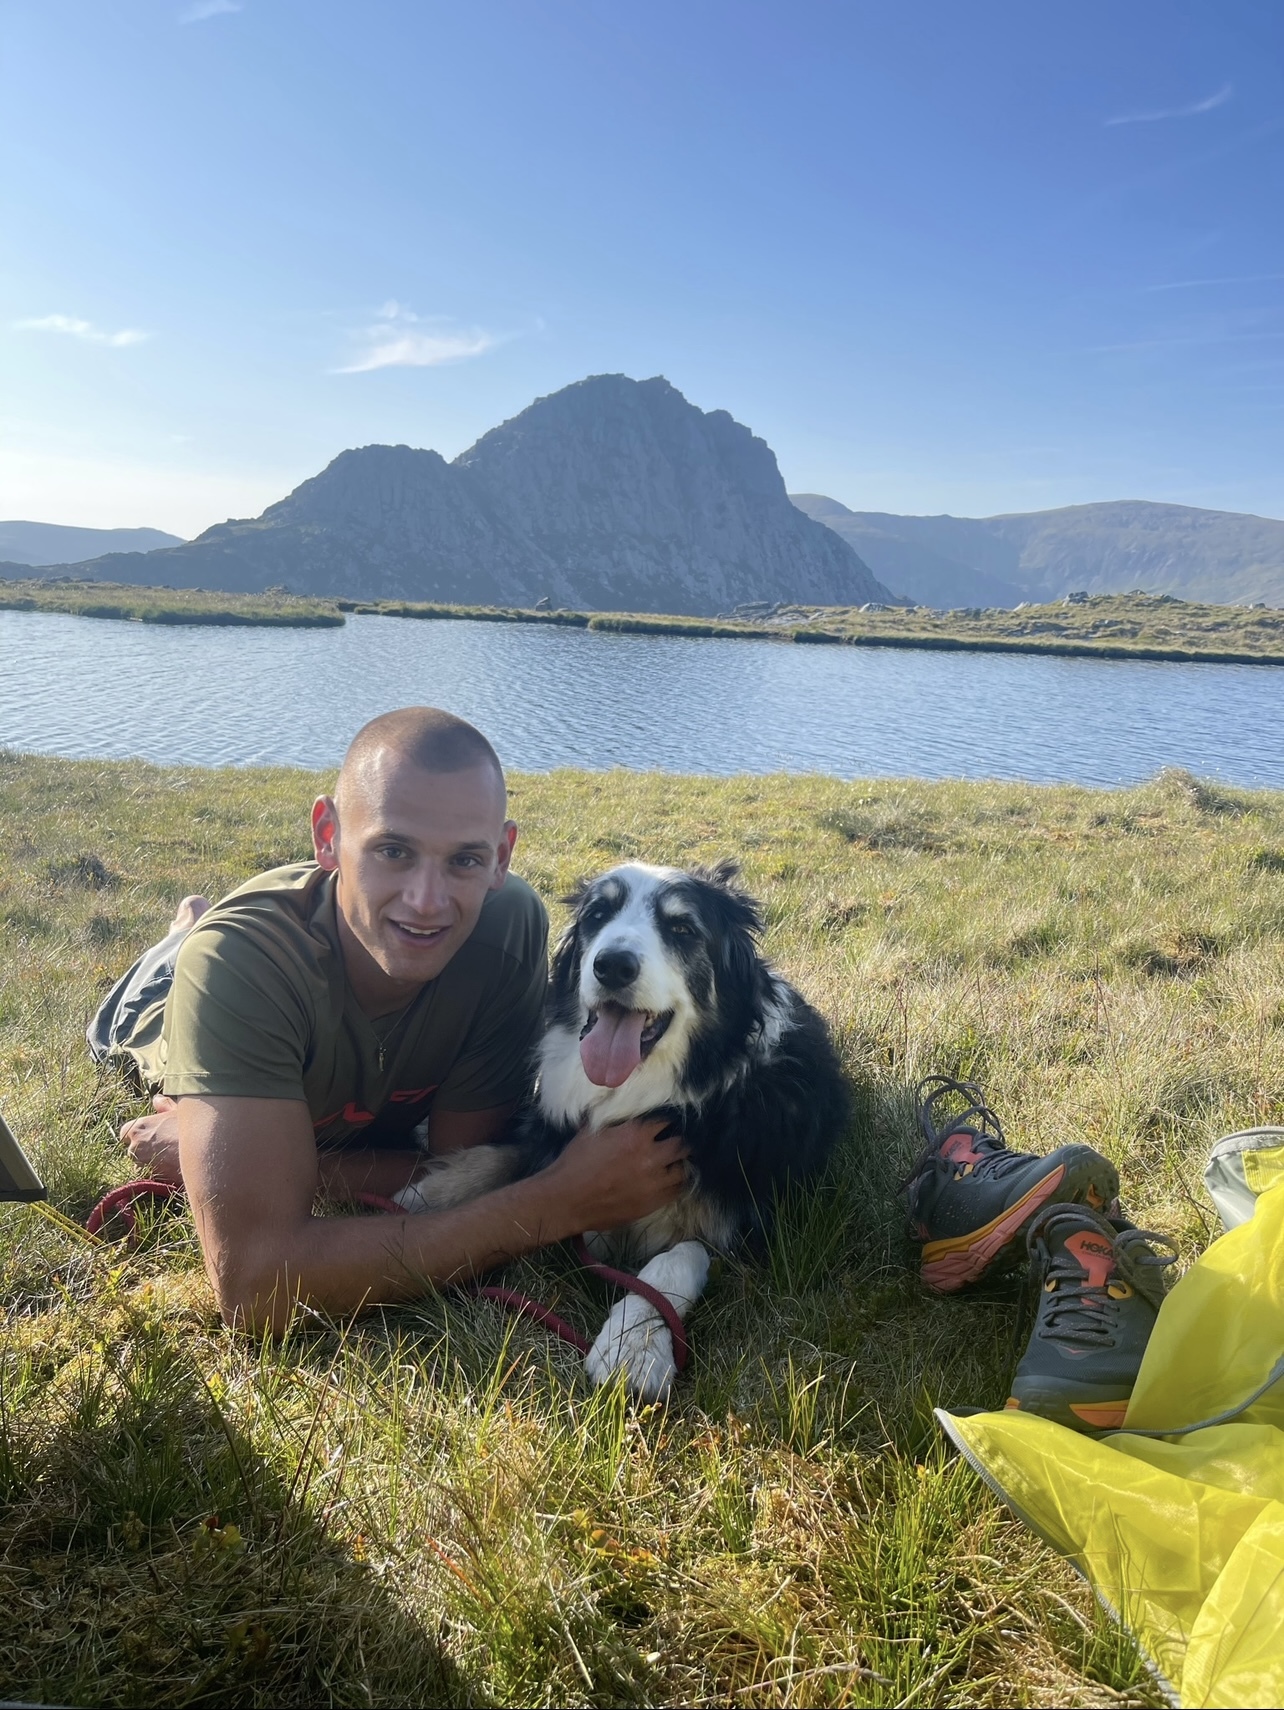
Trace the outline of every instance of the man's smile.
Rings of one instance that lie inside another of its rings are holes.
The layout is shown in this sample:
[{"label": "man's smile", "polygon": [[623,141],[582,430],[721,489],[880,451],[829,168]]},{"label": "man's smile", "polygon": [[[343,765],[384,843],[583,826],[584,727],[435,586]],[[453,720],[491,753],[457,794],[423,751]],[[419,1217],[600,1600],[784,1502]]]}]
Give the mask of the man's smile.
[{"label": "man's smile", "polygon": [[452,925],[419,926],[406,922],[393,919],[388,922],[402,942],[422,948],[436,943],[449,933]]}]

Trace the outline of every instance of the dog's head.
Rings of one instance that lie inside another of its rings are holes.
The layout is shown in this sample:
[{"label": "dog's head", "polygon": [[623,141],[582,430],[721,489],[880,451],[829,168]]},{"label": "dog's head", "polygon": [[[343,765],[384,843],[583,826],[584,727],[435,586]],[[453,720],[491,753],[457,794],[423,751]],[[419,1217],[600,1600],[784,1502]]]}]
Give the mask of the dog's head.
[{"label": "dog's head", "polygon": [[567,899],[575,914],[554,955],[551,996],[553,1026],[578,1032],[580,1060],[588,1081],[601,1088],[617,1088],[646,1066],[648,1087],[658,1104],[701,1082],[708,1069],[702,1058],[743,1044],[761,1009],[766,971],[756,948],[762,922],[756,902],[735,886],[736,866],[727,862],[714,869],[683,870],[632,864],[619,866],[583,886]]}]

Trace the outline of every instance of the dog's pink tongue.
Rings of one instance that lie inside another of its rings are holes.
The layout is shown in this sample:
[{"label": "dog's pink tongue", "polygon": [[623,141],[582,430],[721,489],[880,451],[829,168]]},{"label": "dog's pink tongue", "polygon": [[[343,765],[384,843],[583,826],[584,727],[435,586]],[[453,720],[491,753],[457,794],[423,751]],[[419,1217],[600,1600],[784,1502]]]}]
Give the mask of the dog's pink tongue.
[{"label": "dog's pink tongue", "polygon": [[580,1042],[581,1058],[586,1075],[596,1086],[619,1087],[641,1063],[641,1036],[646,1019],[644,1011],[626,1010],[615,1004],[606,1004],[600,1009],[596,1023]]}]

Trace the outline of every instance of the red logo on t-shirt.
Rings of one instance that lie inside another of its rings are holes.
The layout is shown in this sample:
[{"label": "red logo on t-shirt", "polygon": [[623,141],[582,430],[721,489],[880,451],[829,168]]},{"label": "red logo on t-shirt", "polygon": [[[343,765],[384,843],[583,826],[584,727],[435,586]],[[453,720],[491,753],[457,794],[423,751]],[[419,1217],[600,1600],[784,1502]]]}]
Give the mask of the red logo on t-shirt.
[{"label": "red logo on t-shirt", "polygon": [[438,1083],[419,1089],[406,1089],[393,1092],[390,1096],[390,1103],[415,1103],[427,1097],[437,1090]]},{"label": "red logo on t-shirt", "polygon": [[[362,1109],[353,1101],[349,1101],[342,1110],[320,1119],[314,1123],[314,1132],[318,1132],[340,1121],[355,1127],[362,1127],[375,1120],[376,1114]],[[388,1102],[395,1104],[411,1104],[421,1101],[437,1090],[438,1083],[424,1088],[393,1091]]]}]

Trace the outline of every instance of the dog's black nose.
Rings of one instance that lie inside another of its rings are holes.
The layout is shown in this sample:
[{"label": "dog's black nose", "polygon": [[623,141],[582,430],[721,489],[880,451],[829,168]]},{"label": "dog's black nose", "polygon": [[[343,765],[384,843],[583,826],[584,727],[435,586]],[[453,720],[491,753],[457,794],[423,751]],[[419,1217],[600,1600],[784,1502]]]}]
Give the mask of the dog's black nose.
[{"label": "dog's black nose", "polygon": [[617,990],[631,985],[637,978],[640,971],[640,961],[637,955],[630,951],[622,949],[604,949],[594,958],[593,971],[600,985],[607,990]]}]

